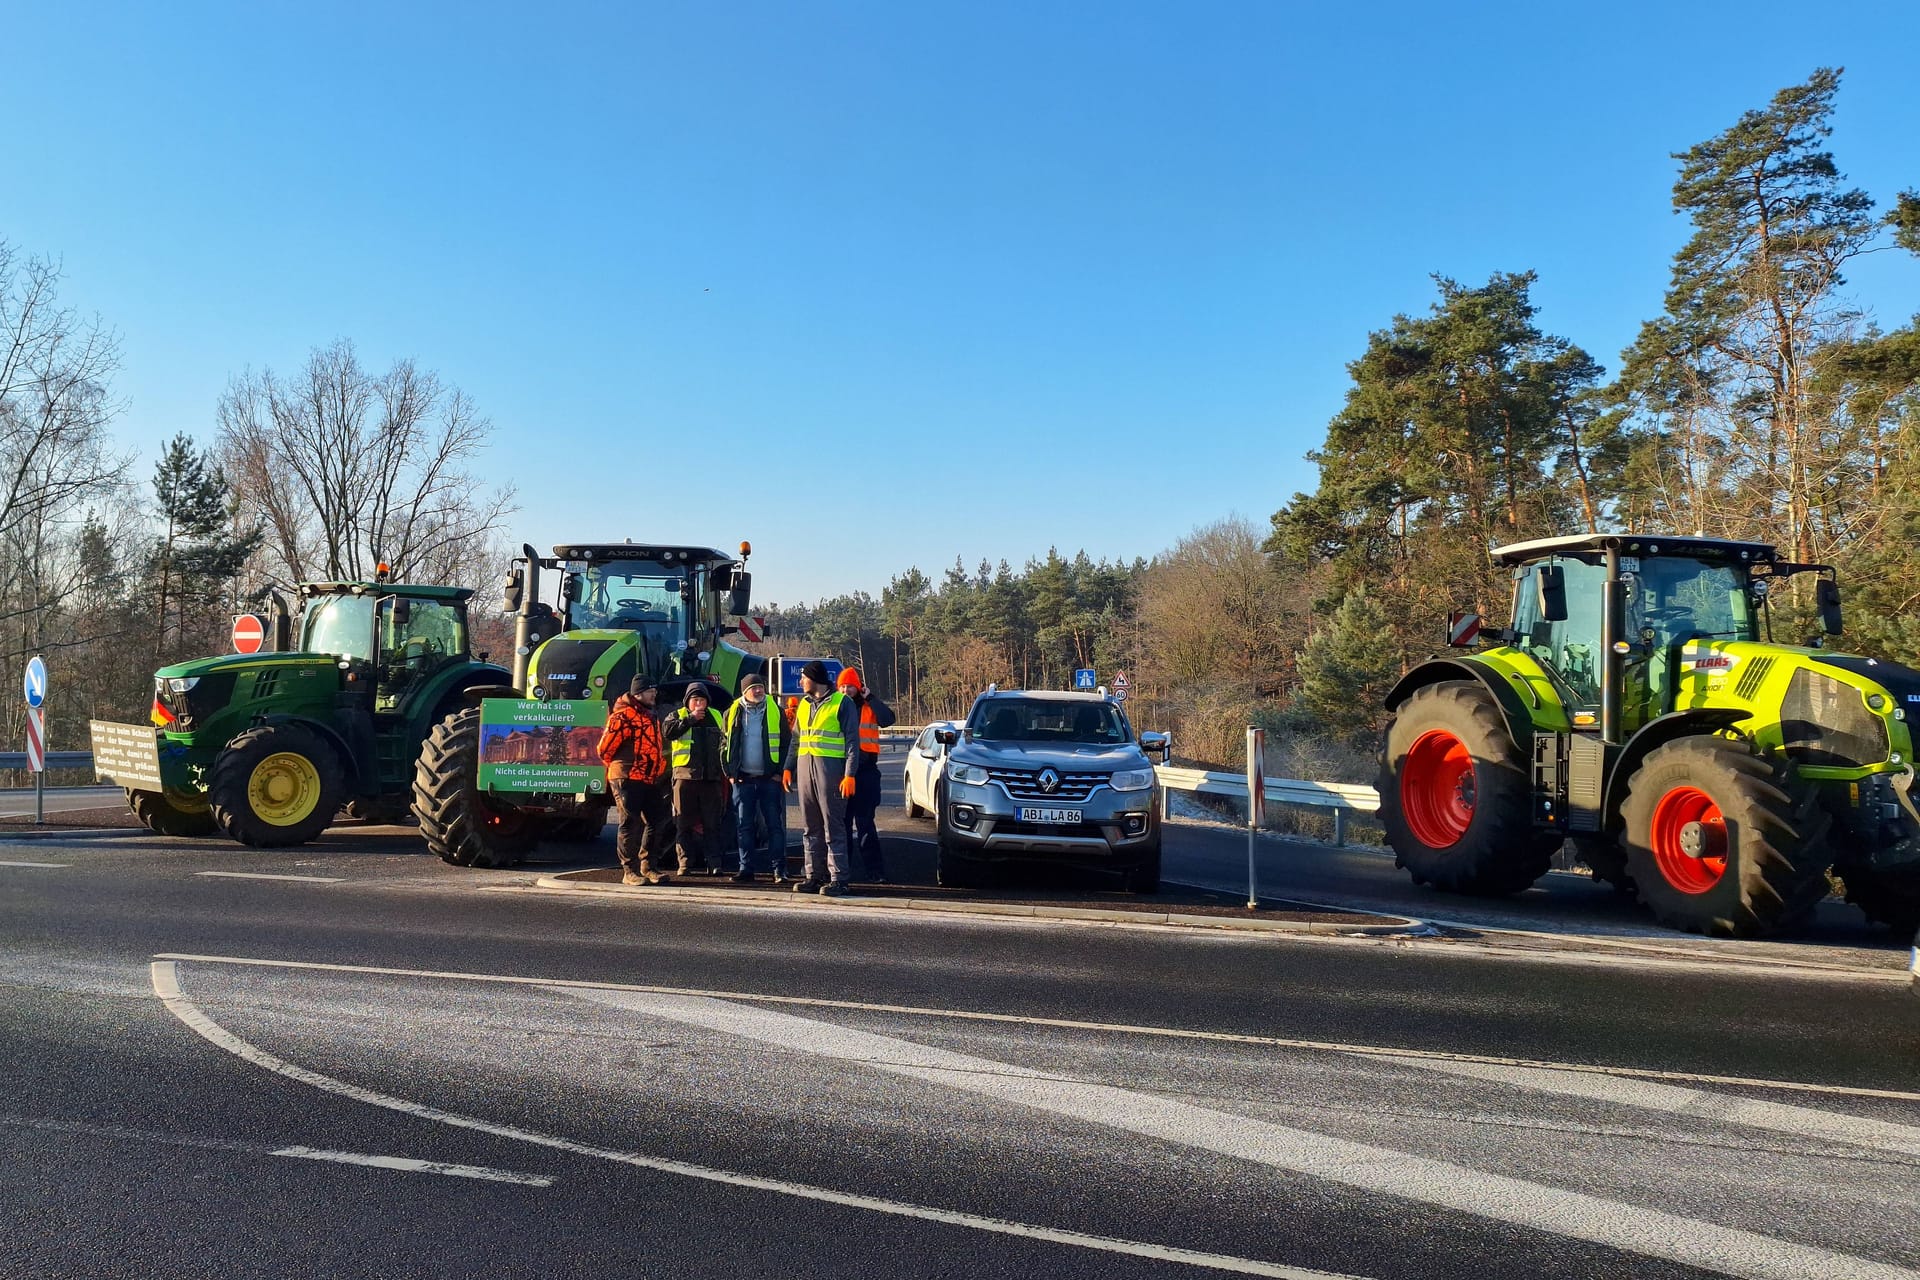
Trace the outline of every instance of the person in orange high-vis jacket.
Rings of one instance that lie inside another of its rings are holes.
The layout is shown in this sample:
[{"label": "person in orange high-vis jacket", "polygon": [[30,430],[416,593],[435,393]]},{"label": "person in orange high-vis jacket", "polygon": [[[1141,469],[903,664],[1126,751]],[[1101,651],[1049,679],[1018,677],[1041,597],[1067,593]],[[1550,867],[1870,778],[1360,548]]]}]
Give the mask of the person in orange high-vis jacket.
[{"label": "person in orange high-vis jacket", "polygon": [[667,784],[667,765],[661,732],[653,709],[658,695],[653,680],[636,675],[628,691],[615,701],[598,746],[598,754],[607,768],[607,782],[620,814],[615,848],[623,871],[624,884],[660,884],[668,879],[660,863],[667,825],[671,818],[670,794]]},{"label": "person in orange high-vis jacket", "polygon": [[884,855],[876,824],[882,786],[879,764],[881,746],[879,730],[894,725],[896,717],[889,707],[866,687],[858,671],[850,667],[842,670],[837,681],[840,691],[859,705],[859,742],[853,774],[856,789],[847,806],[847,843],[856,879],[869,883],[887,883]]}]

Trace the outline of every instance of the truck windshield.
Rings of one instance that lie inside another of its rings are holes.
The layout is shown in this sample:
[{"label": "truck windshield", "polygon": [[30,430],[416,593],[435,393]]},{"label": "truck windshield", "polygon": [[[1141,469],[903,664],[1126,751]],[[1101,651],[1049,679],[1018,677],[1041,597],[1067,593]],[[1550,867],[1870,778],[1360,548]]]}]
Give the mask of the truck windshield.
[{"label": "truck windshield", "polygon": [[569,622],[574,629],[602,628],[641,629],[671,641],[684,636],[686,604],[680,590],[693,566],[671,567],[649,560],[613,560],[589,565],[580,576],[580,598],[570,605]]},{"label": "truck windshield", "polygon": [[372,659],[374,598],[367,595],[338,594],[319,597],[309,601],[302,623],[302,649],[308,652],[326,653],[366,660]]},{"label": "truck windshield", "polygon": [[1684,557],[1650,557],[1640,560],[1637,568],[1624,574],[1629,583],[1627,601],[1628,631],[1636,636],[1650,633],[1654,644],[1664,646],[1679,644],[1695,637],[1720,638],[1751,641],[1757,639],[1757,627],[1745,567]]},{"label": "truck windshield", "polygon": [[983,700],[974,712],[970,726],[974,738],[982,740],[1114,745],[1129,741],[1126,728],[1112,704],[1080,700],[996,697]]}]

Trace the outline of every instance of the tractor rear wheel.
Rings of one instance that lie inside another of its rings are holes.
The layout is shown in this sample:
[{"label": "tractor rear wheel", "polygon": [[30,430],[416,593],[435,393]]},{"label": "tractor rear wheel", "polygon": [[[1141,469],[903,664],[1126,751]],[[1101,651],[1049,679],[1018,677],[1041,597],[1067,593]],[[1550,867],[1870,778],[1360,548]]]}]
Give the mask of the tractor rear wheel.
[{"label": "tractor rear wheel", "polygon": [[1397,709],[1389,722],[1379,781],[1380,818],[1399,865],[1409,871],[1416,883],[1451,892],[1498,895],[1520,892],[1545,873],[1562,842],[1560,835],[1533,829],[1530,770],[1491,694],[1474,681],[1446,681],[1416,689]]},{"label": "tractor rear wheel", "polygon": [[537,820],[520,810],[494,802],[478,786],[481,709],[477,706],[464,709],[436,724],[422,748],[415,770],[412,810],[423,838],[433,852],[452,865],[489,868],[519,865],[538,842]]},{"label": "tractor rear wheel", "polygon": [[1650,751],[1631,777],[1622,810],[1623,848],[1641,902],[1664,924],[1689,931],[1736,937],[1762,936],[1791,926],[1806,916],[1827,892],[1825,838],[1830,822],[1815,793],[1737,740],[1700,736],[1669,742]]},{"label": "tractor rear wheel", "polygon": [[329,826],[340,808],[344,781],[341,765],[333,748],[315,730],[297,723],[256,725],[235,736],[217,756],[208,776],[208,797],[212,815],[220,830],[231,838],[253,847],[288,847],[310,842]]},{"label": "tractor rear wheel", "polygon": [[1860,908],[1869,921],[1889,925],[1897,938],[1909,938],[1920,932],[1920,884],[1911,874],[1898,878],[1877,874],[1869,869],[1857,867],[1850,870],[1842,867],[1840,874],[1845,886],[1846,900]]},{"label": "tractor rear wheel", "polygon": [[128,789],[126,795],[129,808],[147,829],[162,836],[195,838],[213,835],[217,829],[210,806],[203,797]]}]

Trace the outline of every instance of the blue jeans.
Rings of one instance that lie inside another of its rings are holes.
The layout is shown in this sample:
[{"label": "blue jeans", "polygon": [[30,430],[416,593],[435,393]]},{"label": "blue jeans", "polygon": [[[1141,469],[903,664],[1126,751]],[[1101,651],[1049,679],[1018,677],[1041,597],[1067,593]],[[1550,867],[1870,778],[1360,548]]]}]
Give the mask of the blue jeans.
[{"label": "blue jeans", "polygon": [[766,778],[738,778],[734,780],[732,798],[738,831],[739,866],[742,871],[753,871],[757,860],[754,855],[756,816],[765,827],[769,869],[776,874],[784,874],[786,869],[785,796],[779,777]]}]

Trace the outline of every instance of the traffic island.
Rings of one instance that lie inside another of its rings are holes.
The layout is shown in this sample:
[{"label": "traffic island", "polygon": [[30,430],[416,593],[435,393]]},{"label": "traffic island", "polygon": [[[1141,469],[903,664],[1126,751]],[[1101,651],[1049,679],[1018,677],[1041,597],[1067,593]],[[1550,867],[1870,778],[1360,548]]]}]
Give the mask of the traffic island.
[{"label": "traffic island", "polygon": [[728,875],[675,876],[669,885],[626,886],[618,868],[592,868],[541,876],[537,887],[623,895],[642,901],[829,910],[912,911],[1335,935],[1396,935],[1425,927],[1411,918],[1277,899],[1262,899],[1260,909],[1248,910],[1244,900],[1224,893],[1167,883],[1159,894],[1137,895],[1106,888],[1101,876],[1042,868],[1010,872],[1000,885],[980,890],[941,887],[934,883],[932,848],[923,842],[887,841],[888,884],[852,883],[848,897],[795,893],[790,884],[774,885],[763,872],[753,883],[735,884]]}]

